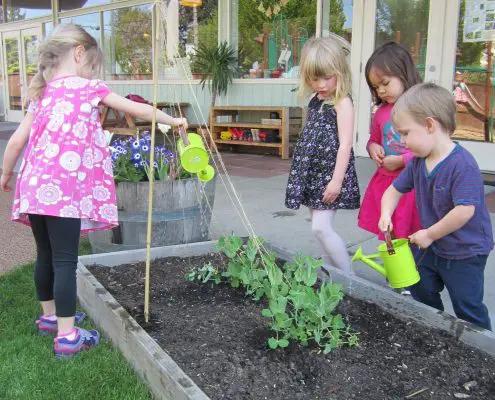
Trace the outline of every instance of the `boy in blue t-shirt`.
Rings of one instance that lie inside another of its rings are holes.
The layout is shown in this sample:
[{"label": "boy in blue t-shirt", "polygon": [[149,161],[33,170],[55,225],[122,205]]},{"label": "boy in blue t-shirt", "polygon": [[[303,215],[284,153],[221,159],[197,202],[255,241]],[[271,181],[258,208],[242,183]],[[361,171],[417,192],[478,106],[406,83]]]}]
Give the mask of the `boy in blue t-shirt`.
[{"label": "boy in blue t-shirt", "polygon": [[414,299],[440,310],[444,310],[440,294],[445,286],[448,290],[457,317],[491,331],[491,324],[487,308],[483,303],[484,281],[484,270],[488,256],[494,245],[490,216],[485,204],[483,183],[478,165],[472,155],[462,147],[452,141],[451,136],[455,129],[456,109],[454,99],[449,91],[432,83],[425,83],[413,87],[400,97],[394,107],[392,115],[394,126],[416,157],[412,160],[383,195],[379,228],[383,231],[392,228],[391,217],[398,202],[403,194],[415,189],[417,205],[423,229],[410,236],[410,241],[423,250],[424,254],[420,259],[418,267],[421,278],[419,282],[410,288]]}]

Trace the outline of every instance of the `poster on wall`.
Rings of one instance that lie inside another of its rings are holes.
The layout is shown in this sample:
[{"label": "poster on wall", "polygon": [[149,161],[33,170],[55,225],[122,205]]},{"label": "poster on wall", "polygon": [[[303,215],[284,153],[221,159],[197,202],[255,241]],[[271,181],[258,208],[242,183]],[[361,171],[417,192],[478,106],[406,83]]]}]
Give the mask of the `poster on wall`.
[{"label": "poster on wall", "polygon": [[478,42],[495,40],[495,0],[466,0],[465,5],[464,27],[463,34],[463,42]]}]

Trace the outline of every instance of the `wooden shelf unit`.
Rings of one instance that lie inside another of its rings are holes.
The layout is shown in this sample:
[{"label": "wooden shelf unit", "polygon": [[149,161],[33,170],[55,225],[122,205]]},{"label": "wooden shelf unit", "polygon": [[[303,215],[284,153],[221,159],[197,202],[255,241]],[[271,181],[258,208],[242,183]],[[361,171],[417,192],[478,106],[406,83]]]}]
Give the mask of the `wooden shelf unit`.
[{"label": "wooden shelf unit", "polygon": [[[226,145],[235,146],[246,146],[262,148],[277,148],[279,156],[283,159],[288,159],[290,142],[291,137],[297,136],[302,128],[302,109],[298,107],[270,106],[212,106],[210,112],[210,129],[215,143],[222,146]],[[250,128],[264,130],[277,130],[281,141],[277,143],[240,141],[234,140],[224,140],[220,139],[221,132],[229,128]],[[282,123],[278,125],[268,124],[261,124],[261,118],[269,118],[271,112],[277,112]]]}]

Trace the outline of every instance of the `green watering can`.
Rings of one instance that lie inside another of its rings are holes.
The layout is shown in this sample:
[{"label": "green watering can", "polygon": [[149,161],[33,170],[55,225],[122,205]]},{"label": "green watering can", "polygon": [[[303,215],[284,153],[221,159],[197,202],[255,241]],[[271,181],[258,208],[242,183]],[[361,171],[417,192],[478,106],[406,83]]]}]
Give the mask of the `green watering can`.
[{"label": "green watering can", "polygon": [[[412,252],[407,239],[396,239],[392,240],[390,236],[390,232],[386,232],[385,235],[386,242],[378,245],[378,253],[367,256],[363,254],[361,247],[357,250],[351,261],[361,261],[363,262],[387,278],[392,288],[401,288],[410,286],[418,282],[420,278]],[[383,266],[373,260],[375,258],[382,258]]]},{"label": "green watering can", "polygon": [[209,160],[208,154],[206,150],[201,136],[195,133],[187,133],[187,135],[183,129],[180,130],[181,135],[181,139],[178,140],[177,149],[182,167],[188,172],[197,174],[200,181],[207,182],[213,178],[215,174],[214,168],[208,164]]}]

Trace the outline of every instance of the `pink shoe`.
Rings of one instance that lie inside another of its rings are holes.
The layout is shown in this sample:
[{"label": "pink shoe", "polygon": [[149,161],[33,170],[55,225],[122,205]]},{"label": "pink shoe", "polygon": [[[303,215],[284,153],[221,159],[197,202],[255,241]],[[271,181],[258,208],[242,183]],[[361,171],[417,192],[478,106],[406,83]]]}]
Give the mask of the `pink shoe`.
[{"label": "pink shoe", "polygon": [[[39,330],[39,334],[43,336],[50,335],[55,335],[57,332],[57,320],[53,321],[42,316],[37,320],[35,322]],[[85,319],[86,315],[84,312],[78,311],[75,314],[75,324],[79,324]]]},{"label": "pink shoe", "polygon": [[69,358],[82,351],[96,346],[99,344],[100,336],[99,332],[95,330],[88,331],[84,329],[80,328],[74,328],[77,332],[75,340],[69,340],[65,337],[56,337],[54,340],[54,345],[53,347],[55,355],[55,358],[59,359],[64,358]]}]

